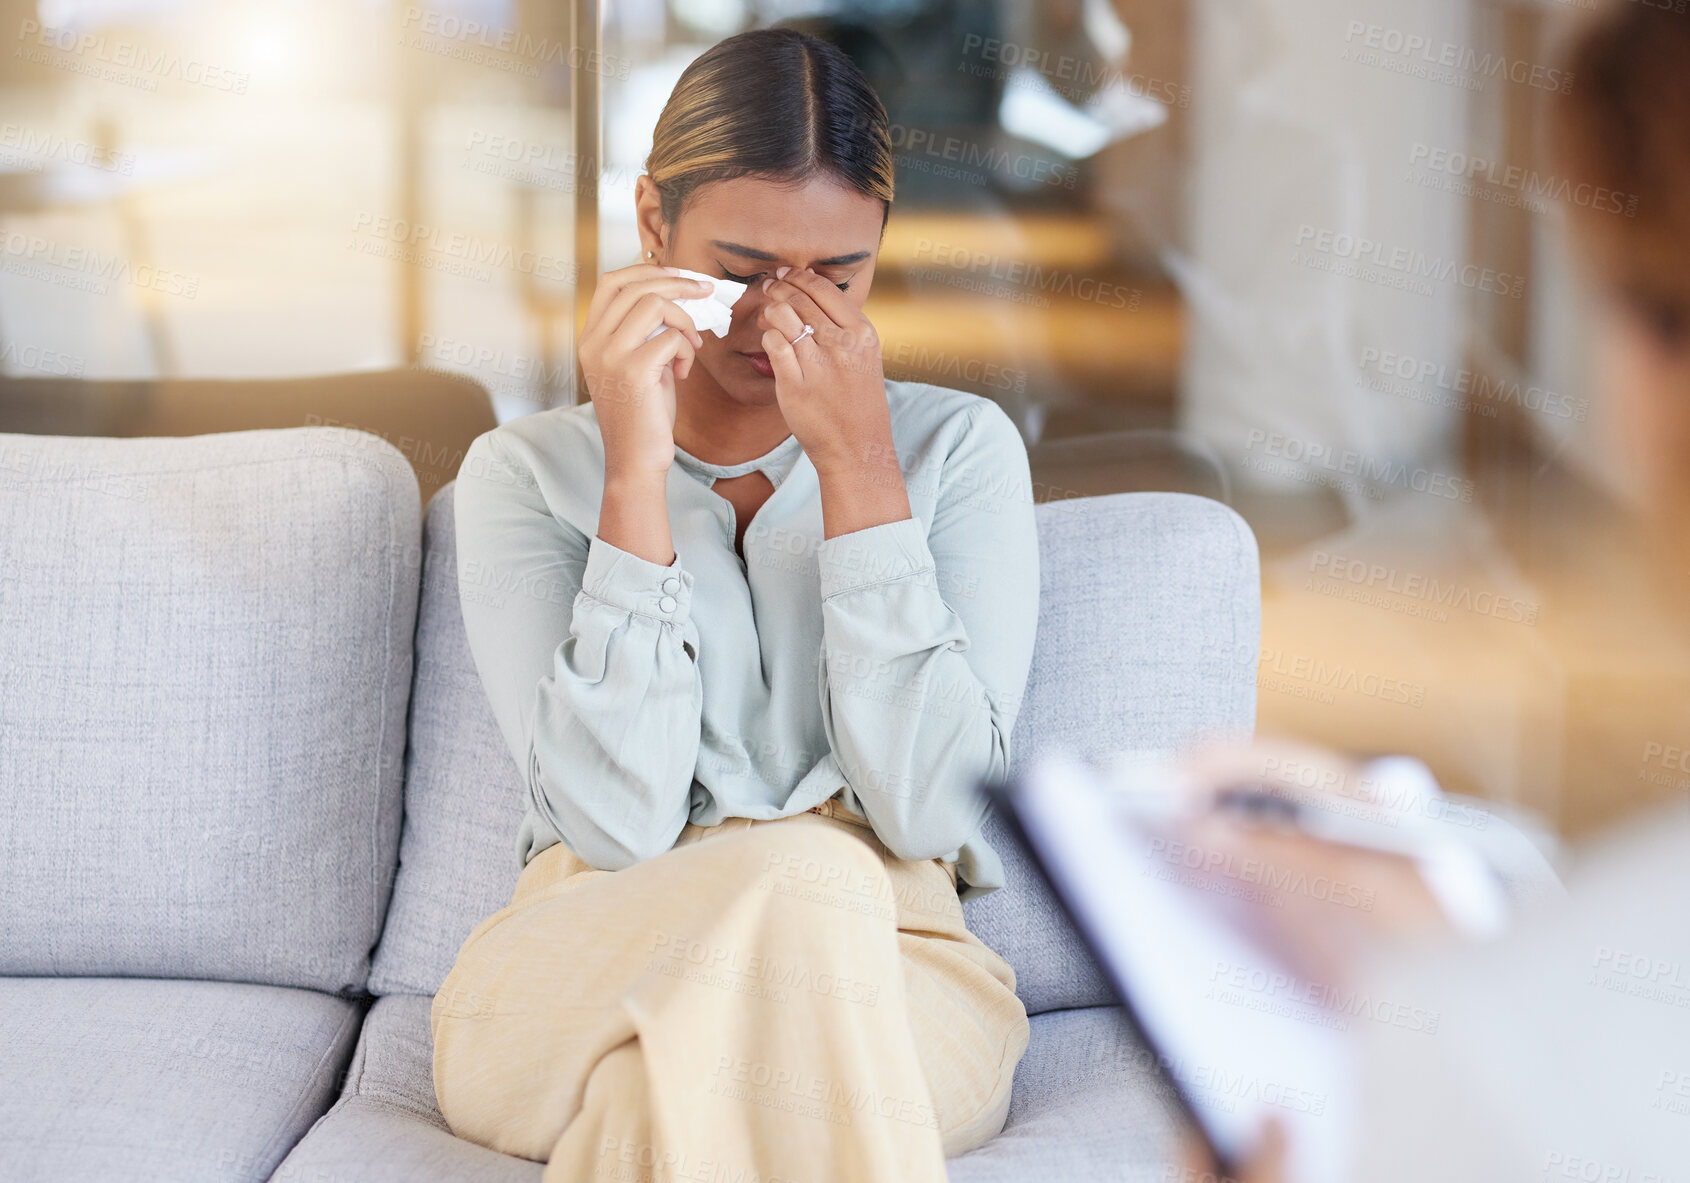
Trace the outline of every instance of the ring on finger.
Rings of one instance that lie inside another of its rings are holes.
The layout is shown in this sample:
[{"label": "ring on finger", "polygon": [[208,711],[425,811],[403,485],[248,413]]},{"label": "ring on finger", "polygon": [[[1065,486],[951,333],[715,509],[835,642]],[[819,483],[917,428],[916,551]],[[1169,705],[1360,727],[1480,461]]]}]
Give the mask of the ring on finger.
[{"label": "ring on finger", "polygon": [[801,333],[788,343],[793,346],[805,338],[813,335],[815,331],[813,325],[805,324]]}]

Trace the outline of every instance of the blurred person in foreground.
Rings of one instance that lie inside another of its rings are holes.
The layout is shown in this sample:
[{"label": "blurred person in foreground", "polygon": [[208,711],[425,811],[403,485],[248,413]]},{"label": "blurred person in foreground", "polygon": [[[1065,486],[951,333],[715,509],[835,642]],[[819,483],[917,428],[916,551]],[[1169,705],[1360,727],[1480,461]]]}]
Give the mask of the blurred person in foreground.
[{"label": "blurred person in foreground", "polygon": [[[1435,1035],[1364,1021],[1357,1039],[1360,1121],[1349,1177],[1357,1183],[1553,1180],[1654,1183],[1690,1178],[1690,812],[1682,801],[1620,825],[1586,847],[1569,870],[1567,899],[1526,912],[1507,937],[1483,947],[1438,939],[1439,909],[1407,863],[1206,815],[1195,825],[1198,841],[1241,854],[1376,885],[1382,903],[1360,923],[1293,908],[1257,918],[1280,941],[1301,946],[1306,965],[1345,964],[1348,981],[1439,1014]],[[1602,302],[1598,332],[1602,394],[1616,404],[1657,527],[1668,532],[1667,554],[1681,554],[1690,506],[1690,11],[1614,1],[1593,14],[1570,46],[1571,93],[1554,96],[1549,125],[1556,171],[1572,186],[1599,186],[1636,200],[1632,218],[1583,205],[1570,208],[1571,227]],[[1240,1176],[1244,1183],[1287,1183],[1282,1132],[1270,1126]],[[1203,1152],[1188,1148],[1183,1179],[1214,1179]],[[1244,764],[1250,757],[1235,752],[1201,758]]]}]

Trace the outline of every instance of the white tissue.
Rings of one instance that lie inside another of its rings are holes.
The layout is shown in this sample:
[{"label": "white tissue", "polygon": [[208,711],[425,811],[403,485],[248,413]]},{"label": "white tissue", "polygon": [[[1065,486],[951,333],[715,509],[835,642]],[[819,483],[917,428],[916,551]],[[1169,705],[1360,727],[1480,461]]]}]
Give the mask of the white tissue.
[{"label": "white tissue", "polygon": [[[714,289],[708,297],[678,299],[674,301],[692,319],[699,333],[709,331],[725,338],[731,325],[732,316],[731,309],[748,287],[745,283],[718,278],[685,269],[667,267],[663,269],[673,275],[711,283]],[[648,335],[648,341],[660,335],[669,325],[660,325]]]}]

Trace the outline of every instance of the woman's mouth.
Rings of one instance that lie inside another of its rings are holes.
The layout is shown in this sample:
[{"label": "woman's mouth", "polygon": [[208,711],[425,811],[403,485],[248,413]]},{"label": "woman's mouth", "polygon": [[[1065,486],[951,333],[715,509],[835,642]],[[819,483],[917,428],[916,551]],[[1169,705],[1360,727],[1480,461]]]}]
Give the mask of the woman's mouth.
[{"label": "woman's mouth", "polygon": [[746,359],[757,373],[766,378],[773,378],[774,372],[770,360],[767,354],[761,351],[753,352],[742,351],[740,355]]}]

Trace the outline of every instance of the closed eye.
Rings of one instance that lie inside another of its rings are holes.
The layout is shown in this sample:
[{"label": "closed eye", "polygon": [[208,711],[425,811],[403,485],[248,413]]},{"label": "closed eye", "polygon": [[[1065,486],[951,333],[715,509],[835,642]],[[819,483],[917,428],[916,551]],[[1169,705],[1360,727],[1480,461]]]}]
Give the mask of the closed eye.
[{"label": "closed eye", "polygon": [[[760,272],[750,276],[740,276],[732,273],[722,266],[723,277],[729,280],[746,284],[750,284],[765,274]],[[848,290],[851,281],[847,281],[834,285],[842,291]]]}]

